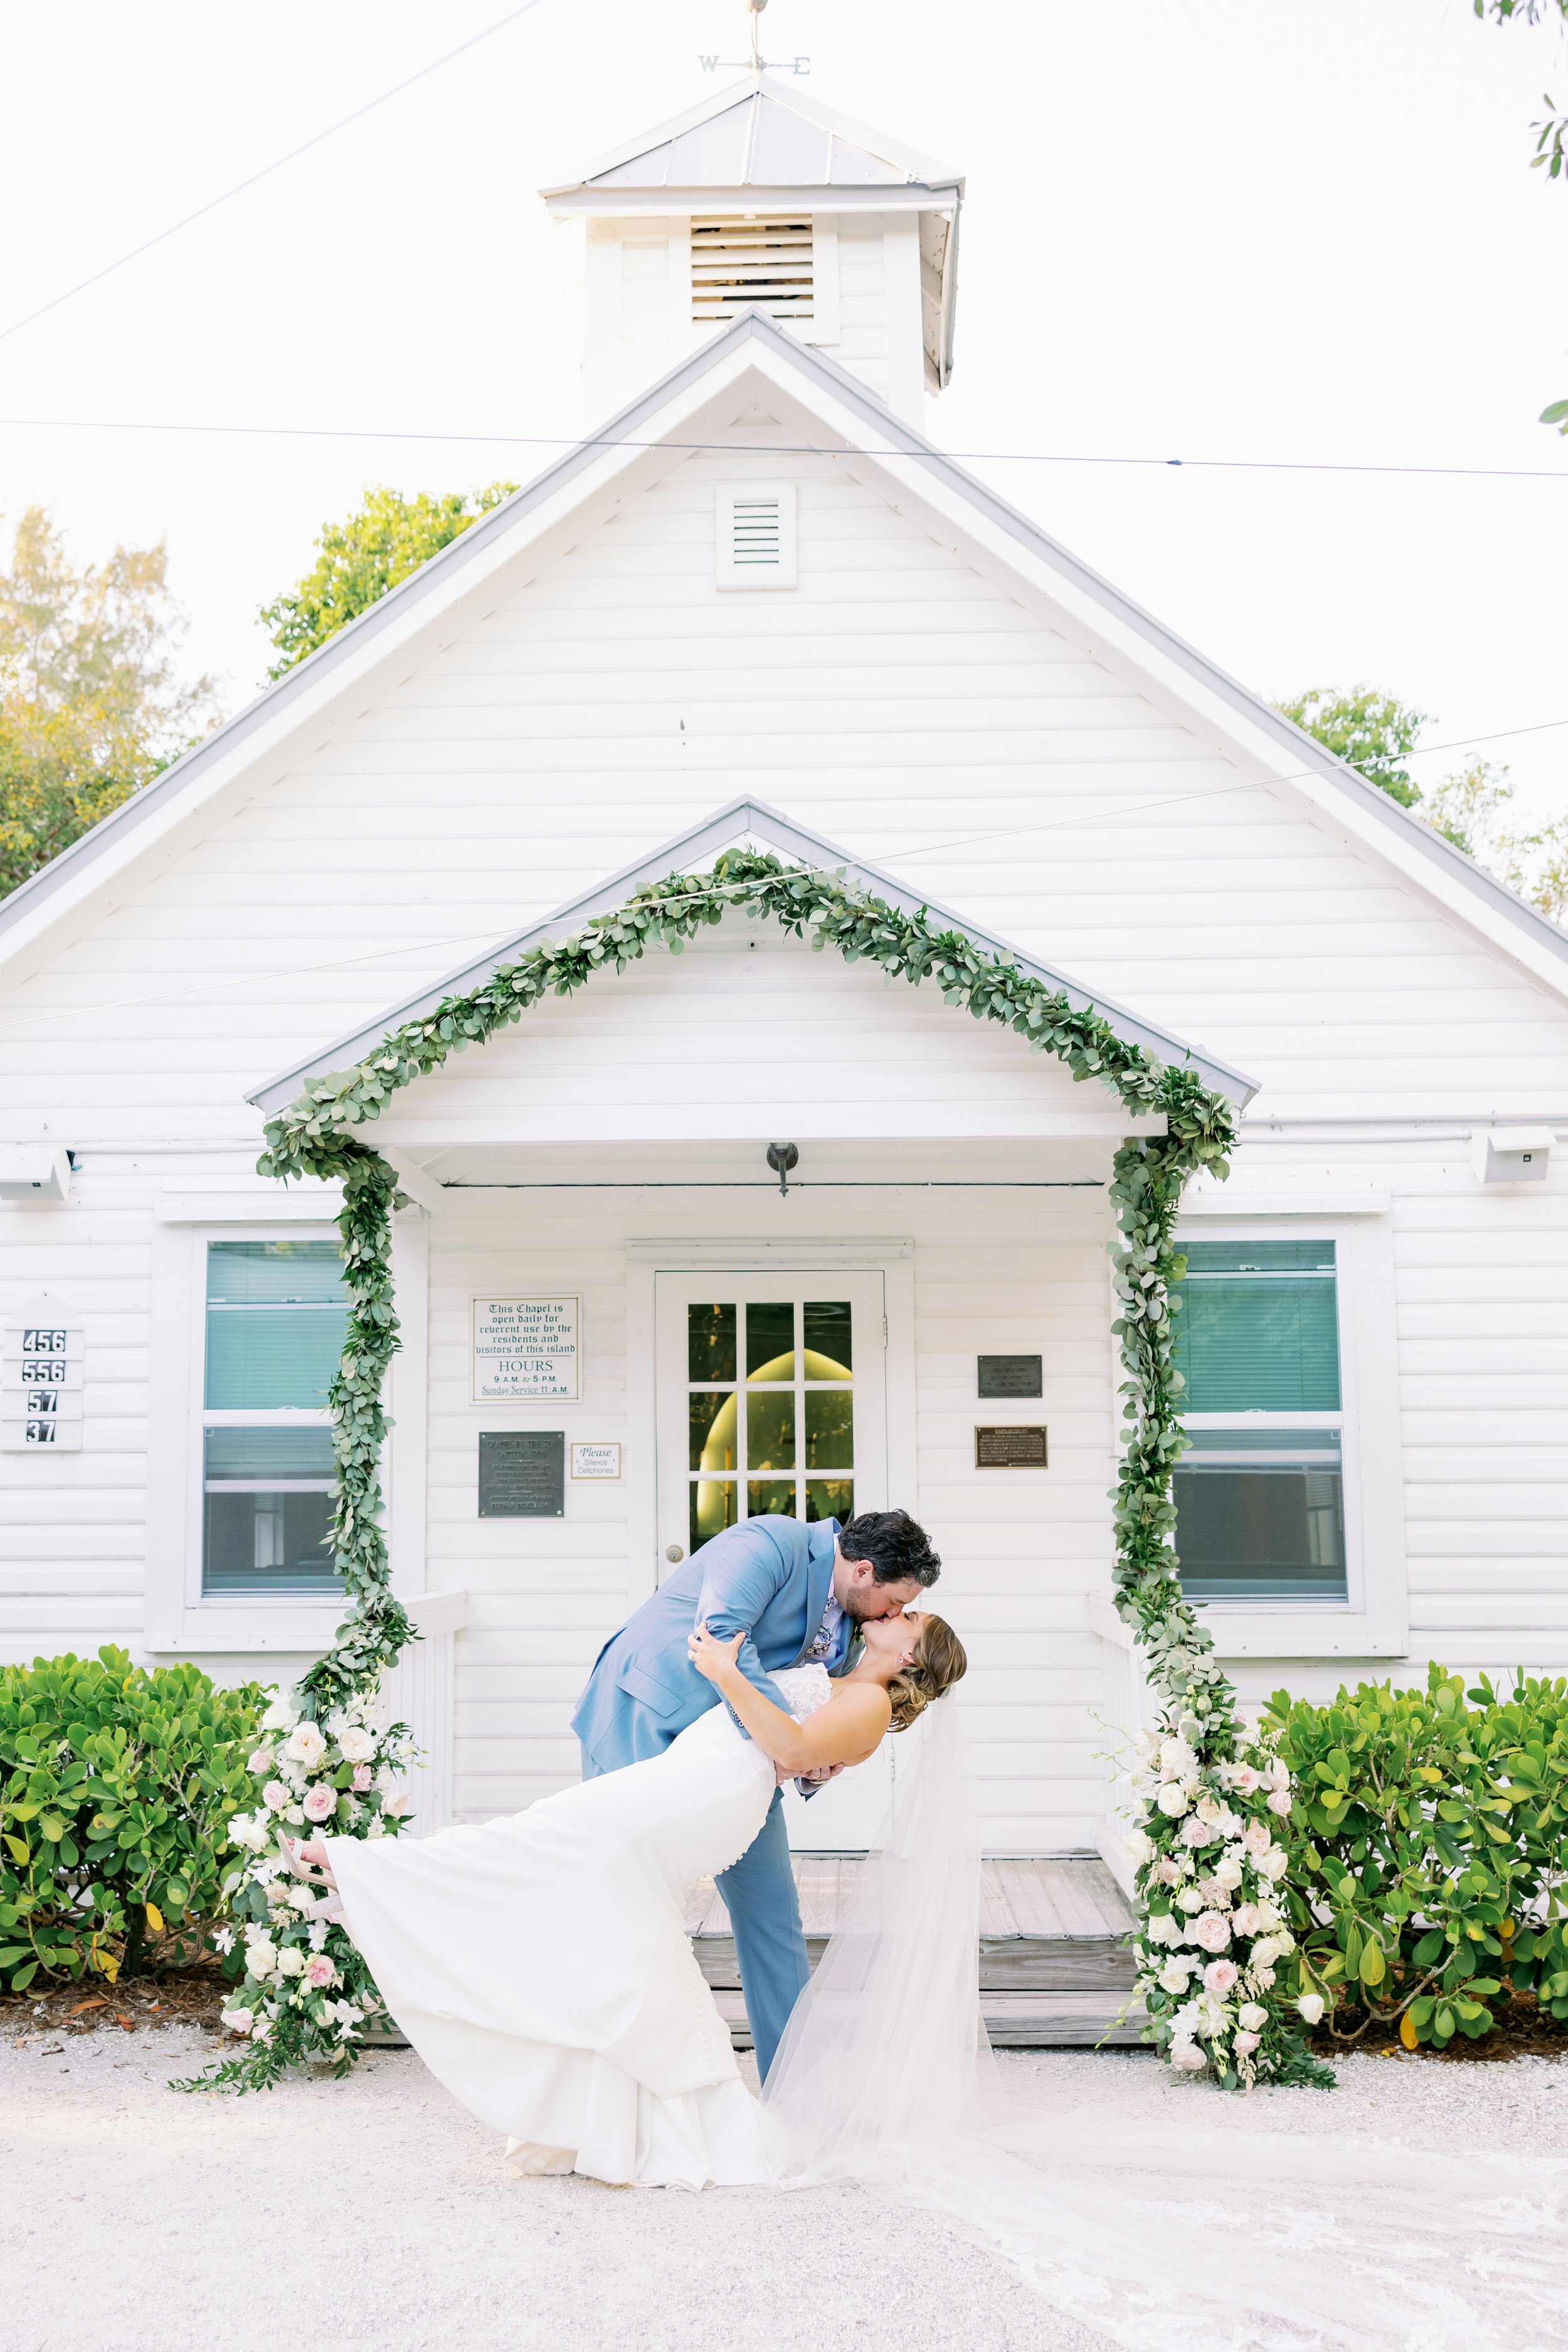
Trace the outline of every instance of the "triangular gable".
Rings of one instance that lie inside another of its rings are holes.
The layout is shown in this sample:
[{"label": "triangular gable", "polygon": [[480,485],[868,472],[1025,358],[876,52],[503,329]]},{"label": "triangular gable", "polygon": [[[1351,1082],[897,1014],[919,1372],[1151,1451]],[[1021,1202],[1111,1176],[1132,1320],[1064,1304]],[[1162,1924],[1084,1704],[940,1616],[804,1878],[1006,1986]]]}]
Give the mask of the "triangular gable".
[{"label": "triangular gable", "polygon": [[0,959],[13,938],[38,939],[59,909],[75,906],[218,792],[247,777],[258,757],[281,763],[302,728],[333,724],[338,696],[373,684],[377,668],[506,565],[566,528],[589,502],[622,499],[692,446],[707,446],[712,402],[759,380],[805,413],[813,447],[837,451],[947,544],[957,530],[1016,583],[1021,598],[1047,601],[1070,628],[1186,723],[1216,739],[1245,779],[1287,782],[1414,885],[1555,992],[1568,995],[1568,934],[1127,598],[891,413],[858,379],[755,313],[721,331],[610,422],[462,535],[0,904]]},{"label": "triangular gable", "polygon": [[754,800],[739,801],[477,959],[267,1082],[246,1097],[269,1117],[288,1107],[311,1080],[342,1071],[373,1055],[391,1033],[429,1015],[444,1002],[483,987],[501,967],[512,964],[534,948],[574,933],[592,918],[619,908],[644,887],[676,875],[701,870],[724,850],[743,844],[764,847],[809,870],[840,872],[847,885],[940,928],[959,931],[984,954],[1009,964],[1063,996],[1075,1012],[1097,1013],[1124,1040],[1165,1064],[1189,1067],[1207,1087],[1240,1109],[1256,1091],[1258,1083],[1042,962]]}]

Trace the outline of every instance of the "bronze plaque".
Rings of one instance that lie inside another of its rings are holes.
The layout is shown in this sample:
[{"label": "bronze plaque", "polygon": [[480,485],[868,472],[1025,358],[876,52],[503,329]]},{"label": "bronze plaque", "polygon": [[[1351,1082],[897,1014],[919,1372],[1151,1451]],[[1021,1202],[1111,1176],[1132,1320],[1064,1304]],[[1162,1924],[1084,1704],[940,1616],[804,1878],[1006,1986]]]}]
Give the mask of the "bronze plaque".
[{"label": "bronze plaque", "polygon": [[479,1433],[478,1516],[482,1517],[563,1517],[564,1462],[564,1432],[512,1431]]},{"label": "bronze plaque", "polygon": [[975,1430],[975,1467],[1047,1466],[1047,1433],[1045,1425],[977,1426]]},{"label": "bronze plaque", "polygon": [[981,1355],[977,1359],[977,1393],[982,1400],[1039,1398],[1043,1396],[1043,1360],[1041,1355]]}]

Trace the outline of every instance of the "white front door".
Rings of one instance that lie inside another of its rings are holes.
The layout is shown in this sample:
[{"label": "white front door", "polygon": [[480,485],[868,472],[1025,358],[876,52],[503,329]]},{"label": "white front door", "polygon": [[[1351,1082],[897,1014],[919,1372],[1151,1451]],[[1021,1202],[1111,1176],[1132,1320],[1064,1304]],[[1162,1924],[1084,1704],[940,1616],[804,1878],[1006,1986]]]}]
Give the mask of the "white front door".
[{"label": "white front door", "polygon": [[[780,1514],[812,1522],[887,1506],[886,1335],[883,1276],[873,1272],[759,1272],[739,1269],[659,1273],[656,1286],[658,1520],[661,1577],[725,1529],[753,1515]],[[837,1852],[864,1848],[880,1819],[891,1780],[887,1742],[878,1757],[839,1778],[808,1804],[786,1790],[791,1842],[797,1849]]]}]

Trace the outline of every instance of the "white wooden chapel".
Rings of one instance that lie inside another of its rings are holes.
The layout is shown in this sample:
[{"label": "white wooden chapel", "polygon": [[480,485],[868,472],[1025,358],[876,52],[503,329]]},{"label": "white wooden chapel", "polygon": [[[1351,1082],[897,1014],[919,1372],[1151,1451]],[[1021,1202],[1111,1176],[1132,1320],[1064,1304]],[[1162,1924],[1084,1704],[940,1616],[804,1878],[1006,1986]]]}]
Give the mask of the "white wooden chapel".
[{"label": "white wooden chapel", "polygon": [[[329,1461],[321,1397],[341,1323],[331,1187],[273,1187],[253,1173],[264,1117],[466,976],[740,840],[850,872],[1058,976],[1163,1056],[1189,1055],[1244,1115],[1234,1176],[1188,1201],[1192,1453],[1180,1491],[1185,1570],[1246,1693],[1453,1666],[1567,1665],[1568,1215],[1568,939],[940,454],[931,420],[952,366],[962,175],[762,76],[748,76],[543,198],[584,247],[585,439],[0,907],[0,1655],[125,1644],[140,1660],[193,1657],[224,1677],[290,1675],[330,1639],[337,1610],[319,1548]],[[522,1805],[576,1772],[568,1713],[597,1646],[677,1556],[746,1509],[910,1506],[945,1554],[940,1599],[972,1650],[963,1706],[984,1759],[987,1842],[998,1854],[1110,1851],[1104,1728],[1136,1706],[1132,1664],[1108,1601],[1116,1414],[1105,1178],[1129,1120],[1110,1095],[917,991],[741,919],[543,1009],[398,1096],[374,1130],[416,1204],[398,1218],[388,1521],[395,1582],[428,1630],[404,1684],[430,1751],[426,1822]],[[797,1836],[852,1847],[872,1799],[847,1780]],[[42,1332],[56,1408],[29,1406]]]}]

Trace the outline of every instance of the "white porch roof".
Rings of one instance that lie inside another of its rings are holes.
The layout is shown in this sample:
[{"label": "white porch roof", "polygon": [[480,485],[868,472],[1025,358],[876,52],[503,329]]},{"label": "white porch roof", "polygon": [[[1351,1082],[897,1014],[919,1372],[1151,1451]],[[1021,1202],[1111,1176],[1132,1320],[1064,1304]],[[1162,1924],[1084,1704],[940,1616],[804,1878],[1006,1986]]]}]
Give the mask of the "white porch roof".
[{"label": "white porch roof", "polygon": [[752,844],[814,869],[843,869],[848,881],[912,915],[921,909],[1067,996],[1074,1010],[1094,1009],[1128,1042],[1138,1044],[1163,1062],[1191,1066],[1207,1086],[1242,1108],[1257,1090],[1257,1082],[1080,983],[832,843],[800,827],[759,801],[740,800],[521,932],[502,940],[480,958],[447,974],[432,987],[391,1007],[362,1028],[337,1039],[250,1092],[247,1098],[269,1116],[285,1108],[310,1079],[346,1068],[375,1051],[388,1033],[435,1010],[444,999],[479,988],[500,967],[542,943],[567,937],[589,919],[624,904],[638,889],[677,872],[703,870],[726,848]]}]

